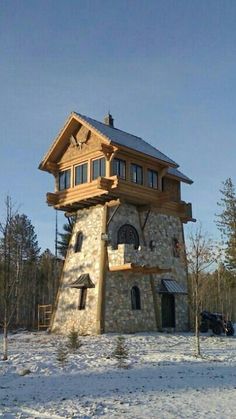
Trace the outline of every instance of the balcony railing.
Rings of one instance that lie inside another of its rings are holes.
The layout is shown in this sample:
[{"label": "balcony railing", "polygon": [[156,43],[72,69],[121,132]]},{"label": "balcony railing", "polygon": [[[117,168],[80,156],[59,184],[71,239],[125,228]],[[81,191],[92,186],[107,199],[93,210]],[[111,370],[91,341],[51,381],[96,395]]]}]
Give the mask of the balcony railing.
[{"label": "balcony railing", "polygon": [[75,186],[75,187],[53,193],[47,193],[47,202],[49,206],[53,206],[58,209],[65,210],[72,210],[81,208],[87,206],[105,202],[114,199],[119,199],[137,205],[147,205],[158,208],[164,213],[178,216],[185,222],[192,220],[192,215],[191,204],[188,204],[182,201],[178,202],[171,200],[169,192],[164,192],[141,185],[139,185],[121,179],[116,176],[112,176],[108,178],[100,177],[94,181]]}]

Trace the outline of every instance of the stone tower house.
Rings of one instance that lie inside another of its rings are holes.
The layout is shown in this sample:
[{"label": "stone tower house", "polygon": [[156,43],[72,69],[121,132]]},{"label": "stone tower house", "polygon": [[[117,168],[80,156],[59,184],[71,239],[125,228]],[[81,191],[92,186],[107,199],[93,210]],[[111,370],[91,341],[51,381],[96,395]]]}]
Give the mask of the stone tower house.
[{"label": "stone tower house", "polygon": [[188,325],[187,274],[184,253],[184,244],[183,223],[193,221],[192,216],[191,204],[181,200],[181,182],[192,184],[191,180],[179,171],[175,162],[139,137],[129,134],[114,127],[112,115],[108,114],[103,123],[76,113],[72,113],[38,168],[55,175],[55,193],[47,193],[47,204],[76,217],[76,220],[64,265],[61,281],[51,325],[52,331],[67,332],[73,325],[79,330],[87,333],[153,331],[162,329],[179,330],[186,330]]}]

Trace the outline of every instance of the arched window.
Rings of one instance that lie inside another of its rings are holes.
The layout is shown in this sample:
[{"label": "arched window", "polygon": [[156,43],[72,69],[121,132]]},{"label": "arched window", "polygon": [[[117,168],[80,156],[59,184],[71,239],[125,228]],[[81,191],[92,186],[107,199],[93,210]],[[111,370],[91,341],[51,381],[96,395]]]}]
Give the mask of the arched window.
[{"label": "arched window", "polygon": [[173,256],[176,257],[180,257],[180,244],[177,238],[173,238],[172,240],[173,252]]},{"label": "arched window", "polygon": [[137,286],[133,286],[131,290],[131,306],[132,310],[139,310],[141,309],[140,292],[139,288]]},{"label": "arched window", "polygon": [[131,225],[129,224],[125,224],[121,226],[118,231],[117,243],[120,244],[133,244],[135,249],[138,249],[139,245],[139,236],[136,229]]},{"label": "arched window", "polygon": [[83,238],[83,234],[82,232],[78,232],[76,236],[76,240],[74,248],[74,252],[80,252],[82,247]]}]

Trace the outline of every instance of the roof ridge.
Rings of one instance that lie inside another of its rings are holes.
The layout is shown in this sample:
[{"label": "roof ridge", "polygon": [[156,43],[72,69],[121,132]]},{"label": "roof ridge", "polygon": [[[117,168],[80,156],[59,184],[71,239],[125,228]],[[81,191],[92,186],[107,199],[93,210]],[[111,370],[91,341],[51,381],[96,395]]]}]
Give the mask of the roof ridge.
[{"label": "roof ridge", "polygon": [[113,126],[108,125],[103,122],[100,121],[93,118],[89,117],[85,115],[80,114],[77,112],[75,112],[75,113],[83,118],[84,117],[99,123],[107,127],[111,127],[110,128],[121,132],[137,138],[140,139],[150,145],[150,144],[146,142],[143,138],[136,135],[130,133],[126,131],[120,129]]},{"label": "roof ridge", "polygon": [[[86,119],[93,121],[96,123],[101,124],[105,127],[108,128],[118,131],[125,134],[142,141],[143,142],[154,150],[160,153],[174,164],[176,168],[180,166],[175,162],[175,161],[171,159],[161,151],[157,148],[145,140],[143,138],[120,129],[106,124],[93,118],[81,114],[77,112],[73,112],[77,115],[83,119],[85,119],[85,122],[89,123]],[[106,136],[109,140],[111,140],[107,135],[102,132],[97,128],[93,126],[93,128],[101,134]],[[115,142],[114,140],[111,141]]]}]

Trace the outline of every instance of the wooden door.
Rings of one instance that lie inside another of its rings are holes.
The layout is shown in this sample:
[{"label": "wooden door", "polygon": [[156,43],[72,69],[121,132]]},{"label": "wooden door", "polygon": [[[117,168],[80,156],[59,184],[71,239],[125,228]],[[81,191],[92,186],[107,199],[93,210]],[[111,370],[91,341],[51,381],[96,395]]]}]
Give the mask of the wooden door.
[{"label": "wooden door", "polygon": [[175,326],[175,298],[173,294],[163,294],[162,297],[162,326],[163,328],[168,327],[174,328]]}]

